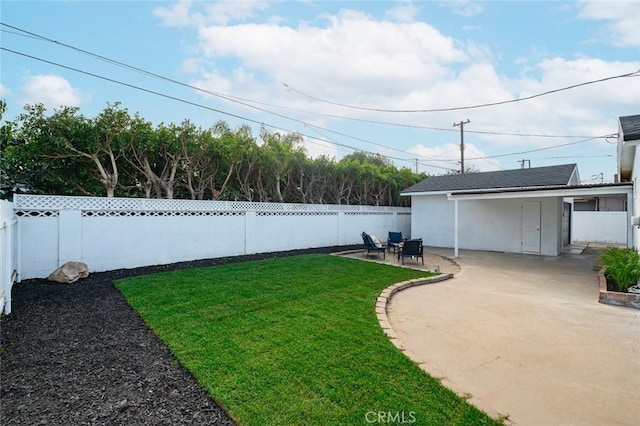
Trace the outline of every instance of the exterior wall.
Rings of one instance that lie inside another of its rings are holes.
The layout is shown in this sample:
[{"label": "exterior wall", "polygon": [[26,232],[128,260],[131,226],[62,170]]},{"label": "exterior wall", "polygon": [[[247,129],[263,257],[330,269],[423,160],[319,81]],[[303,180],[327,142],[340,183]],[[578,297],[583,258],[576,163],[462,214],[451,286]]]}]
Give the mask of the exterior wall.
[{"label": "exterior wall", "polygon": [[63,263],[70,260],[86,262],[92,272],[210,258],[330,246],[362,244],[361,231],[367,231],[386,241],[388,231],[399,231],[406,235],[410,234],[411,214],[409,208],[296,204],[140,199],[17,195],[14,205],[20,228],[21,279],[45,277]]},{"label": "exterior wall", "polygon": [[423,238],[424,245],[436,247],[454,247],[454,203],[448,200],[446,195],[431,195],[427,196],[411,196],[412,211],[411,220],[411,238]]},{"label": "exterior wall", "polygon": [[[500,251],[520,253],[522,249],[522,198],[493,200],[460,200],[458,213],[459,227],[458,233],[460,249]],[[423,238],[424,244],[428,246],[454,248],[455,225],[454,221],[455,209],[454,201],[448,200],[446,195],[430,195],[412,196],[412,212],[411,229],[413,238]],[[562,198],[553,197],[551,198],[527,198],[525,202],[541,202],[541,254],[555,256],[561,252]]]},{"label": "exterior wall", "polygon": [[574,211],[572,219],[572,241],[591,242],[597,242],[615,244],[627,244],[628,225],[627,224],[627,212],[621,211],[604,211],[600,212],[590,211]]},{"label": "exterior wall", "polygon": [[[640,215],[640,209],[639,205],[640,201],[640,191],[638,191],[639,178],[640,168],[640,156],[634,154],[633,169],[631,178],[633,183],[633,208],[631,214],[632,216],[636,216]],[[632,237],[633,241],[630,242],[629,247],[637,247],[640,242],[640,227],[634,226],[632,228]]]}]

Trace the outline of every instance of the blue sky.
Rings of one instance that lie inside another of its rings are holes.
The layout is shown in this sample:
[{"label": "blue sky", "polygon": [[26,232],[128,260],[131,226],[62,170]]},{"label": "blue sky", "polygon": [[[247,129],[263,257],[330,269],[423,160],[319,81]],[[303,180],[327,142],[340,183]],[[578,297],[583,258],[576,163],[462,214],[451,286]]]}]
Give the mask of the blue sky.
[{"label": "blue sky", "polygon": [[[148,1],[8,1],[1,2],[0,96],[8,102],[7,120],[20,113],[25,103],[43,102],[50,110],[61,105],[78,106],[81,113],[92,118],[109,103],[119,102],[132,113],[138,112],[154,124],[189,121],[206,128],[223,119],[233,127],[249,123],[257,130],[262,123],[275,131],[302,133],[309,156],[328,155],[338,159],[356,149],[375,152],[394,158],[396,164],[436,174],[459,168],[460,131],[453,123],[470,120],[465,126],[465,164],[482,171],[518,168],[522,159],[535,166],[577,162],[582,181],[612,181],[616,168],[616,139],[602,137],[618,132],[618,116],[640,114],[640,76],[613,79],[503,105],[459,110],[455,108],[519,99],[591,81],[640,71],[640,34],[637,30],[640,2],[592,1],[563,2],[467,1]],[[164,77],[159,78],[96,58],[79,49]],[[165,95],[161,96],[85,74],[92,74]],[[409,112],[405,111],[451,109],[437,112]]]}]

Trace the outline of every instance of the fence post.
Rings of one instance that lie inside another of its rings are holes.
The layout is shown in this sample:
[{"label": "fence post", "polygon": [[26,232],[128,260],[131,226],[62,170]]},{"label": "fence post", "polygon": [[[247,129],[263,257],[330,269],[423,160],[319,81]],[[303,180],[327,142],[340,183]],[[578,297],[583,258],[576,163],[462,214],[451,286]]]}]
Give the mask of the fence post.
[{"label": "fence post", "polygon": [[14,228],[17,222],[14,215],[13,204],[7,201],[0,201],[0,246],[1,250],[0,255],[0,313],[4,312],[8,316],[11,312],[11,297],[12,287],[14,280],[14,263],[16,247],[14,245]]}]

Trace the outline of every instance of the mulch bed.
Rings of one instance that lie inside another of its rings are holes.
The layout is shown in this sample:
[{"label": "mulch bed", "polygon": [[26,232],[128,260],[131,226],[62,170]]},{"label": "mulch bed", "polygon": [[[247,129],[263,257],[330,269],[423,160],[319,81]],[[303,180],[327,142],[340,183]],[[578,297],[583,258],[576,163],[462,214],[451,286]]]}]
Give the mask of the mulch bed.
[{"label": "mulch bed", "polygon": [[234,421],[198,384],[193,376],[179,364],[169,350],[143,322],[139,315],[128,305],[125,298],[112,284],[114,279],[172,270],[225,264],[308,253],[326,253],[357,248],[353,246],[303,250],[204,260],[166,265],[96,273],[73,284],[60,284],[41,279],[26,280],[14,285],[12,293],[12,313],[0,320],[0,425],[184,425],[235,425]]}]

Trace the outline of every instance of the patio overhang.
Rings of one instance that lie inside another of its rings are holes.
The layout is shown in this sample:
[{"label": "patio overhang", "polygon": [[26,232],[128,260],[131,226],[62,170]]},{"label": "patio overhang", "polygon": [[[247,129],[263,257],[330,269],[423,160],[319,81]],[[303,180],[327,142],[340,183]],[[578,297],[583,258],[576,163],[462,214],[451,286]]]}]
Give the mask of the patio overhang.
[{"label": "patio overhang", "polygon": [[[519,199],[534,198],[558,198],[581,197],[594,197],[612,195],[621,195],[626,196],[628,223],[631,221],[631,215],[633,211],[633,185],[630,181],[625,183],[600,184],[568,186],[503,188],[465,191],[454,191],[447,193],[447,198],[454,202],[454,256],[457,258],[459,254],[459,224],[458,201],[477,200]],[[627,240],[632,243],[633,235],[631,226],[629,226],[627,233]]]},{"label": "patio overhang", "polygon": [[633,194],[633,184],[628,182],[623,183],[585,185],[567,186],[545,187],[506,188],[466,191],[454,191],[447,193],[448,200],[464,200],[497,199],[529,198],[552,197],[573,197],[594,196],[617,195],[626,195]]}]

